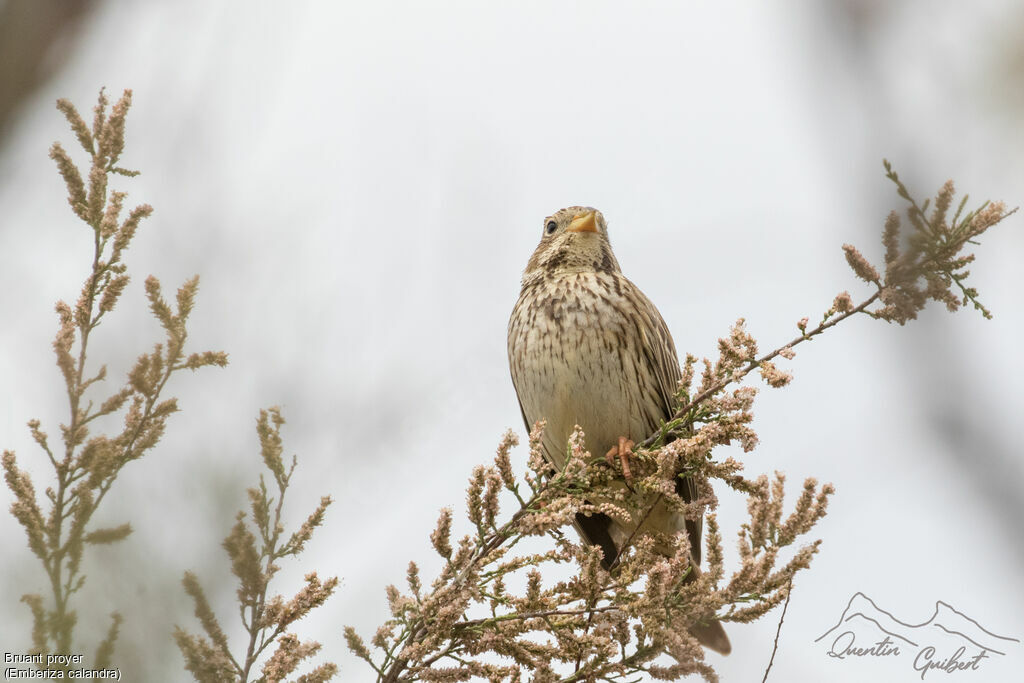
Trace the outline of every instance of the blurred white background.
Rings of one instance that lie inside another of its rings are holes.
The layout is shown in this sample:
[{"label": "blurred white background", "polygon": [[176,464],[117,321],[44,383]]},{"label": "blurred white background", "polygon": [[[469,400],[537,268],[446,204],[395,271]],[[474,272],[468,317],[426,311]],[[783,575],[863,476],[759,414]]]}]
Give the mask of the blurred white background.
[{"label": "blurred white background", "polygon": [[[193,348],[229,351],[230,367],[177,378],[170,388],[182,407],[156,452],[126,468],[102,510],[102,522],[131,521],[136,533],[110,551],[87,554],[80,651],[91,655],[112,609],[127,617],[115,659],[129,680],[186,680],[171,629],[199,630],[179,581],[185,569],[197,570],[230,634],[239,637],[229,565],[220,544],[260,468],[254,425],[260,407],[283,406],[286,450],[300,457],[288,508],[295,525],[328,493],[336,500],[300,563],[284,566],[276,587],[288,593],[310,569],[343,579],[335,597],[296,628],[341,666],[340,681],[373,680],[369,669],[346,652],[341,630],[348,623],[368,638],[388,616],[384,585],[402,582],[409,559],[436,570],[428,539],[441,506],[461,507],[471,467],[489,459],[505,428],[523,432],[505,352],[507,318],[545,216],[566,205],[593,205],[604,212],[622,269],[659,305],[681,352],[712,355],[718,338],[741,315],[765,349],[793,338],[797,318],[819,316],[839,290],[862,295],[839,247],[851,241],[877,260],[883,218],[901,203],[881,169],[886,156],[921,200],[951,177],[973,198],[1024,202],[1024,11],[1011,0],[966,3],[880,0],[657,3],[552,2],[44,2],[83,10],[34,36],[24,0],[0,2],[6,58],[39,56],[7,73],[32,87],[4,86],[0,147],[0,447],[14,449],[42,492],[47,468],[23,424],[37,416],[55,439],[67,408],[51,347],[55,299],[75,300],[89,261],[92,237],[66,206],[64,186],[46,152],[55,139],[72,149],[75,141],[53,103],[64,96],[89,113],[101,85],[115,100],[126,87],[135,91],[123,164],[143,174],[117,186],[156,208],[126,258],[134,280],[114,316],[94,337],[94,362],[109,362],[115,377],[160,334],[145,307],[141,282],[152,272],[169,292],[197,272],[202,286],[190,329]],[[750,473],[786,471],[793,496],[806,475],[834,483],[838,491],[817,533],[825,542],[810,571],[801,575],[786,616],[771,681],[919,681],[907,661],[837,661],[815,639],[834,624],[853,592],[862,591],[906,622],[924,622],[942,599],[997,633],[1024,639],[1024,487],[1022,370],[1024,218],[1016,215],[984,240],[971,277],[996,319],[933,308],[906,329],[858,319],[798,351],[790,388],[762,392],[756,423],[763,445],[745,458]],[[30,614],[18,597],[46,588],[20,528],[6,513],[1,518],[0,649],[20,653],[29,647]],[[708,657],[726,682],[761,680],[779,619],[777,611],[756,624],[728,626],[735,653]],[[958,680],[1017,681],[1024,655],[1021,645]],[[720,517],[728,541],[745,514],[740,497],[723,493]]]}]

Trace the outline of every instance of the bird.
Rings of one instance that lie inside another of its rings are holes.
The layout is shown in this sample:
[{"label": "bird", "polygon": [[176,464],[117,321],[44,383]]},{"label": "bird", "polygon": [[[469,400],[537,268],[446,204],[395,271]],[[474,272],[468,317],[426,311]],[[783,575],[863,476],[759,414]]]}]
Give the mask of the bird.
[{"label": "bird", "polygon": [[[622,462],[627,486],[632,446],[658,430],[675,412],[675,397],[681,372],[673,339],[657,307],[623,274],[610,244],[605,216],[592,207],[573,206],[559,210],[544,220],[541,238],[523,273],[520,294],[511,314],[508,327],[508,355],[512,380],[527,430],[540,420],[546,421],[541,447],[546,460],[557,469],[565,465],[567,441],[577,425],[583,429],[588,450]],[[604,569],[612,568],[621,548],[635,534],[637,525],[622,523],[600,513],[586,515],[577,513],[574,525],[586,544],[601,546]],[[691,580],[700,574],[702,520],[687,519],[658,502],[642,523],[642,529],[665,534],[686,531],[691,550]],[[719,621],[692,624],[688,631],[704,646],[722,654],[731,652],[731,644]],[[677,479],[677,491],[686,502],[696,498],[696,483],[689,477]]]}]

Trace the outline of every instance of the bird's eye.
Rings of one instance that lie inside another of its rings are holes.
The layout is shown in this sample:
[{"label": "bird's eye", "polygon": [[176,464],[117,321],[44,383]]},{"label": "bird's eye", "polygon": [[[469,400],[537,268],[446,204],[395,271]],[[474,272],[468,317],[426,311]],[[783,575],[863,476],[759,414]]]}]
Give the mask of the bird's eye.
[{"label": "bird's eye", "polygon": [[545,233],[548,235],[554,234],[557,229],[557,223],[554,221],[550,221],[546,224]]}]

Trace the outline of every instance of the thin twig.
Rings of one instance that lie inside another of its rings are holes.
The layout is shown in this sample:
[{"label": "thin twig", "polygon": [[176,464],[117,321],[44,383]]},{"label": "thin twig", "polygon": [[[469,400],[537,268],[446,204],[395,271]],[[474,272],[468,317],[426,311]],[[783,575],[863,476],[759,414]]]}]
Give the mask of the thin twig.
[{"label": "thin twig", "polygon": [[787,594],[783,609],[777,629],[776,635],[774,641],[772,653],[762,681],[762,683],[766,683],[770,671],[777,651],[780,634],[786,611],[790,600],[792,589],[792,580],[791,578],[787,590]]},{"label": "thin twig", "polygon": [[600,613],[622,611],[617,605],[606,605],[572,609],[556,609],[523,613],[513,613],[492,617],[469,620],[452,625],[453,632],[514,620],[526,620],[538,618],[549,618],[553,616],[590,616]]}]

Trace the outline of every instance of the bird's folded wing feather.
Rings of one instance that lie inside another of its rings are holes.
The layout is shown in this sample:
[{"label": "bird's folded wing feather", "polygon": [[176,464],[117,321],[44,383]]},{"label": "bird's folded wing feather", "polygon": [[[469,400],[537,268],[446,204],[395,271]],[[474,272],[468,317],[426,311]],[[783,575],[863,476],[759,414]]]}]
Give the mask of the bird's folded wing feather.
[{"label": "bird's folded wing feather", "polygon": [[[638,331],[645,357],[653,371],[657,382],[658,395],[656,398],[663,410],[664,420],[671,418],[676,408],[675,396],[681,376],[681,371],[674,343],[666,324],[656,308],[639,289],[634,287],[634,295],[640,298],[645,305],[636,306],[640,314],[637,318]],[[693,520],[687,519],[686,524],[692,555],[696,564],[700,564],[702,552],[701,546],[702,520]],[[688,503],[697,497],[697,483],[690,477],[676,479],[676,492]],[[652,425],[651,433],[658,429],[661,425]]]}]

